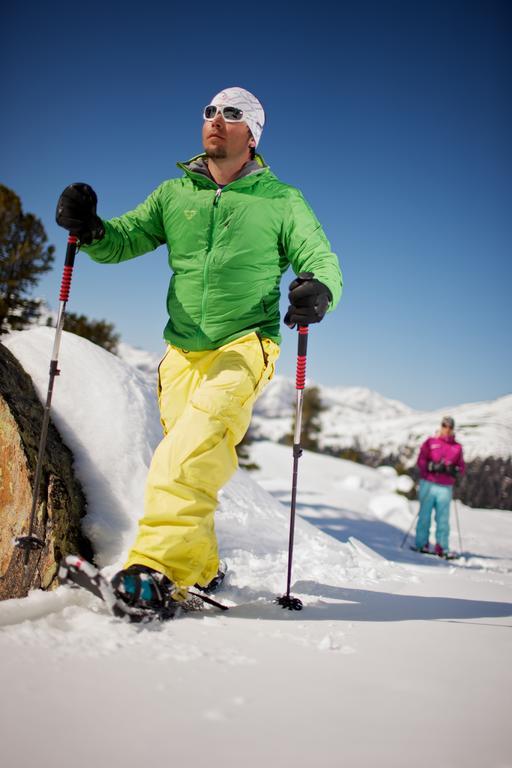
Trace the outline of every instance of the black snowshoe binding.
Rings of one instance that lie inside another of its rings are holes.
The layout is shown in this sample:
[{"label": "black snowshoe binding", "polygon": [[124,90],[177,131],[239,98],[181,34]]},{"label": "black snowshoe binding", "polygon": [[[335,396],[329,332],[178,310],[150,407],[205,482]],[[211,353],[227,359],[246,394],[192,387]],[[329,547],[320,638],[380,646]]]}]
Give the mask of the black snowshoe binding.
[{"label": "black snowshoe binding", "polygon": [[227,571],[227,565],[224,561],[220,561],[218,571],[216,575],[206,586],[202,586],[196,583],[194,586],[195,588],[208,595],[212,594],[218,591],[222,585],[226,575]]},{"label": "black snowshoe binding", "polygon": [[180,606],[179,600],[175,599],[178,595],[178,591],[173,583],[163,574],[143,565],[135,564],[128,568],[120,571],[113,577],[111,584],[116,595],[120,599],[131,609],[141,615],[141,620],[154,618],[164,620],[173,618]]}]

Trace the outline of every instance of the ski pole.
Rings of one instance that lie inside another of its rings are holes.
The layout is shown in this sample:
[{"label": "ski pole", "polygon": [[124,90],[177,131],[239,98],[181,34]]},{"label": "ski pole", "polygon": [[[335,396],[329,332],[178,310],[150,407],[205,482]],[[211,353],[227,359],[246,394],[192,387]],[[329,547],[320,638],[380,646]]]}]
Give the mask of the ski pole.
[{"label": "ski pole", "polygon": [[459,546],[459,550],[462,555],[463,549],[461,535],[460,521],[459,518],[458,500],[454,498],[454,505],[456,521],[458,530]]},{"label": "ski pole", "polygon": [[404,536],[400,546],[400,548],[403,548],[408,538],[415,523],[419,516],[419,510],[418,510],[408,530]]},{"label": "ski pole", "polygon": [[[403,548],[407,539],[409,536],[414,525],[418,519],[422,502],[419,498],[419,504],[418,511],[411,524],[407,532],[403,538],[400,548]],[[430,488],[424,501],[425,503],[430,498],[431,492]]]},{"label": "ski pole", "polygon": [[24,570],[26,575],[28,567],[30,552],[43,549],[45,542],[33,533],[43,468],[43,462],[47,438],[50,416],[50,409],[55,377],[61,373],[58,367],[58,357],[64,322],[65,309],[69,296],[75,257],[79,238],[71,234],[68,237],[66,254],[59,297],[60,302],[54,342],[49,372],[49,382],[42,425],[33,488],[32,503],[28,534],[24,536],[16,537],[15,546],[24,550]]},{"label": "ski pole", "polygon": [[302,454],[301,439],[303,399],[306,375],[308,328],[307,326],[298,326],[298,348],[296,374],[296,412],[293,451],[293,464],[290,523],[287,580],[287,593],[276,600],[281,607],[291,610],[301,610],[303,605],[300,599],[290,596],[295,522],[298,467],[299,458]]}]

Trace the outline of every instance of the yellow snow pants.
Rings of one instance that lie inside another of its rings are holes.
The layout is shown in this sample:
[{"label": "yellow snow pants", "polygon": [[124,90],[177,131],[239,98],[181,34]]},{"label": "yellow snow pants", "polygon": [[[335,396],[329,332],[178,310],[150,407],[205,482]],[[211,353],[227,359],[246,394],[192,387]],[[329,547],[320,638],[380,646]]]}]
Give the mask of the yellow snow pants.
[{"label": "yellow snow pants", "polygon": [[252,333],[214,350],[189,352],[170,345],[159,367],[159,403],[164,435],[153,456],[146,484],[144,514],[139,521],[138,534],[124,567],[137,563],[148,566],[163,573],[180,588],[195,584],[206,585],[217,573],[219,562],[214,520],[218,492],[236,470],[238,463],[235,447],[243,438],[249,426],[254,402],[274,373],[274,366],[280,351],[276,343]]}]

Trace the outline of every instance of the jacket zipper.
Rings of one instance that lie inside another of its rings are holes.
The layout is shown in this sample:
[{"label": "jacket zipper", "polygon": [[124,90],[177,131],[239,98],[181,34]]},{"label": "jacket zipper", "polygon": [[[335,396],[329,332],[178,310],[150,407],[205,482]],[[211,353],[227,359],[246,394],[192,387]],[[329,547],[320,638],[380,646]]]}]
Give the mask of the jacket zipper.
[{"label": "jacket zipper", "polygon": [[211,214],[210,225],[207,247],[207,251],[203,271],[203,293],[201,307],[201,326],[205,317],[206,311],[206,304],[208,293],[208,275],[211,250],[213,243],[213,237],[215,225],[215,210],[218,206],[223,188],[219,187],[215,193]]}]

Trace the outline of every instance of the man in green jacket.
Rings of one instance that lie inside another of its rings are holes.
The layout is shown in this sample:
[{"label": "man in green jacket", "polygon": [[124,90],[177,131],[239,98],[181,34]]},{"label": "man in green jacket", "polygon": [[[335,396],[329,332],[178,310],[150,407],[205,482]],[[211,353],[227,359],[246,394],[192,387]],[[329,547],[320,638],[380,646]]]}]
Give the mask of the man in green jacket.
[{"label": "man in green jacket", "polygon": [[153,457],[146,486],[144,514],[126,563],[113,581],[120,598],[147,614],[172,611],[194,583],[206,588],[218,578],[219,560],[213,520],[219,491],[237,468],[236,447],[248,429],[255,400],[272,377],[280,343],[280,279],[290,264],[298,277],[290,286],[286,325],[318,323],[340,300],[342,281],[338,262],[312,210],[298,190],[279,181],[256,151],[265,120],[263,108],[254,95],[237,86],[220,92],[204,110],[203,139],[204,153],[178,165],[184,176],[163,182],[140,206],[120,217],[105,221],[96,214],[97,196],[88,184],[72,184],[63,191],[57,206],[57,223],[79,237],[81,246],[96,262],[115,263],[139,256],[166,242],[172,274],[167,295],[169,319],[163,334],[169,346],[159,368],[159,403],[164,436]]}]

